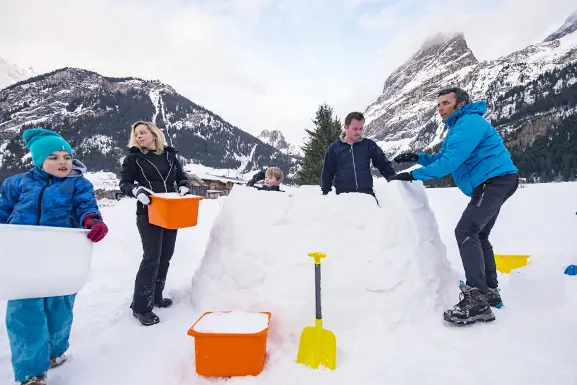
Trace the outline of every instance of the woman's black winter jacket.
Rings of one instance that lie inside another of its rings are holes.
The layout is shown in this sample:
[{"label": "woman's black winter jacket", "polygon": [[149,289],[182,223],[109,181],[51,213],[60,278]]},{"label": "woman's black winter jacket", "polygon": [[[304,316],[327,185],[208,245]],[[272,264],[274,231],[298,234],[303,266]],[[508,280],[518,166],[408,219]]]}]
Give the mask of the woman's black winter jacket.
[{"label": "woman's black winter jacket", "polygon": [[[131,147],[123,162],[121,171],[120,190],[124,195],[134,197],[133,193],[133,189],[138,186],[147,188],[156,193],[165,193],[178,192],[179,187],[184,186],[190,188],[188,180],[176,155],[177,151],[172,147],[166,147],[163,153],[158,155],[151,151],[143,152],[137,147]],[[137,202],[137,214],[145,214],[147,211],[142,203]]]}]

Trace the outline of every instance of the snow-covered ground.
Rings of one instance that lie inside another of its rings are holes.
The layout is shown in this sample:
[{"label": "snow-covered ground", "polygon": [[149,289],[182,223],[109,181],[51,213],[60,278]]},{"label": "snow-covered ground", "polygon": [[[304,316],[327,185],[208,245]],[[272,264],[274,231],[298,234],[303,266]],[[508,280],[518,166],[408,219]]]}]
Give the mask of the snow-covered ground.
[{"label": "snow-covered ground", "polygon": [[[577,183],[531,185],[518,191],[505,206],[491,238],[497,253],[532,253],[531,264],[508,275],[499,274],[505,308],[496,311],[496,322],[459,328],[447,326],[442,319],[442,310],[458,301],[458,282],[463,273],[452,231],[468,199],[455,188],[425,190],[419,182],[385,184],[381,178],[376,187],[380,208],[371,196],[351,194],[322,197],[317,186],[289,189],[290,194],[267,192],[236,186],[229,197],[201,201],[199,226],[180,231],[165,293],[176,301],[172,308],[157,310],[162,323],[142,328],[132,316],[129,308],[134,279],[141,257],[141,247],[135,223],[135,200],[109,201],[101,208],[110,231],[106,239],[95,246],[90,280],[78,295],[70,349],[71,361],[49,373],[49,385],[155,384],[160,385],[211,384],[217,383],[278,385],[283,384],[419,384],[576,384],[577,347],[577,277],[562,274],[567,264],[577,263]],[[214,379],[197,376],[194,364],[194,340],[186,332],[203,312],[211,310],[271,310],[266,369],[257,377]],[[314,370],[295,363],[301,330],[314,323],[313,261],[305,253],[318,250],[328,253],[322,264],[324,327],[336,333],[338,352],[336,371]],[[4,323],[0,324],[0,384],[12,384],[10,356]],[[5,302],[0,300],[0,318],[4,318]]]}]

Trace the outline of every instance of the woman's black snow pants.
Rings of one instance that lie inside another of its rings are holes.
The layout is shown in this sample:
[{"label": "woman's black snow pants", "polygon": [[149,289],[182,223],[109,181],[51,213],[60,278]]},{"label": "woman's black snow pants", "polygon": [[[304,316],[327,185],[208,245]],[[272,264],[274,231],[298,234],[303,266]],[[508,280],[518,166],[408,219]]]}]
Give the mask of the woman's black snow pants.
[{"label": "woman's black snow pants", "polygon": [[162,293],[164,288],[169,267],[174,251],[177,234],[177,230],[169,230],[149,223],[148,212],[141,214],[137,214],[137,225],[141,238],[143,250],[143,258],[136,276],[134,294],[132,308],[135,313],[144,313],[152,311],[155,303],[160,303],[162,299]]}]

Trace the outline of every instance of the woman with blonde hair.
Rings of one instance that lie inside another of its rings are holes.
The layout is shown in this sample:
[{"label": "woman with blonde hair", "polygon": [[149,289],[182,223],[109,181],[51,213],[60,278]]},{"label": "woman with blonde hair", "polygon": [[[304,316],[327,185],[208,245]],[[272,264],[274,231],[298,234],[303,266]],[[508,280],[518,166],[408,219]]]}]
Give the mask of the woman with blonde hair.
[{"label": "woman with blonde hair", "polygon": [[172,305],[172,299],[162,297],[170,262],[174,249],[178,230],[169,230],[149,223],[148,216],[148,206],[151,202],[149,196],[153,193],[164,193],[177,192],[181,195],[190,194],[190,187],[187,178],[177,157],[177,152],[174,147],[167,146],[164,135],[157,126],[150,122],[138,121],[132,125],[129,143],[129,151],[122,164],[120,188],[124,195],[137,198],[136,222],[141,238],[143,250],[143,258],[136,276],[132,307],[133,314],[144,326],[152,325],[159,322],[158,316],[152,311],[154,307],[166,308]]}]

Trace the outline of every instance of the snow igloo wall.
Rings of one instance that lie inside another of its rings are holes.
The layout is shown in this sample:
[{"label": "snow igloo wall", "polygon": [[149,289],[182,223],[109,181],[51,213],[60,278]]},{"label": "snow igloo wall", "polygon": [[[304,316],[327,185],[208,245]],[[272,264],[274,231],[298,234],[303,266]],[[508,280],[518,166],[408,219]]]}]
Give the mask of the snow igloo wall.
[{"label": "snow igloo wall", "polygon": [[322,196],[317,186],[302,186],[291,193],[260,191],[250,187],[236,186],[223,201],[222,209],[214,223],[203,260],[192,281],[194,306],[200,311],[219,311],[236,310],[272,312],[271,325],[277,325],[277,333],[298,338],[302,327],[314,324],[314,260],[306,254],[318,250],[327,254],[321,265],[323,322],[326,327],[340,334],[377,324],[393,325],[401,321],[420,320],[427,312],[440,320],[444,309],[455,301],[458,278],[450,268],[434,215],[429,205],[424,186],[421,182],[388,182],[378,179],[374,185],[380,208],[372,196],[364,194],[347,194]]}]

